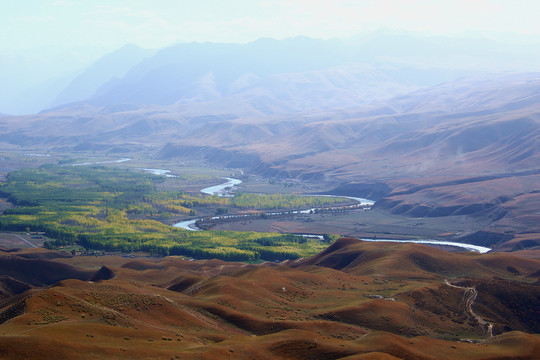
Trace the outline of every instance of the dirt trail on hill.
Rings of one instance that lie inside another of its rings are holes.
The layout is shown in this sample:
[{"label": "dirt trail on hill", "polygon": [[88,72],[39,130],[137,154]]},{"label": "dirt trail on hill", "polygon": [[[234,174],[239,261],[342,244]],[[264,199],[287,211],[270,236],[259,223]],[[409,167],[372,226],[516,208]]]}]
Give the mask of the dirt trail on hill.
[{"label": "dirt trail on hill", "polygon": [[[201,288],[202,285],[220,275],[225,265],[221,265],[218,270],[217,273],[207,278],[200,281],[183,291],[183,293],[187,295],[192,296],[199,292]],[[208,272],[206,269],[204,272],[206,275]],[[243,268],[246,265],[242,265]]]},{"label": "dirt trail on hill", "polygon": [[469,312],[477,321],[481,325],[483,330],[485,331],[488,338],[492,338],[493,336],[492,332],[493,328],[493,325],[489,323],[484,320],[478,315],[473,311],[472,306],[478,295],[478,291],[473,287],[465,287],[452,284],[445,278],[444,283],[449,286],[465,290],[465,292],[463,296],[462,303],[467,312]]}]

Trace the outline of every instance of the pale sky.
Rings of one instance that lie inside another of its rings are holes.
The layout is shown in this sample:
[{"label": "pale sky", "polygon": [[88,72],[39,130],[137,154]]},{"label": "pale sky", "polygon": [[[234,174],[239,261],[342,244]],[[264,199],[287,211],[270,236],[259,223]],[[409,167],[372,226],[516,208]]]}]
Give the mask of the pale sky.
[{"label": "pale sky", "polygon": [[160,48],[181,41],[248,42],[261,37],[282,38],[303,35],[320,38],[346,37],[383,28],[421,32],[433,35],[447,35],[472,34],[503,32],[540,36],[540,1],[536,0],[0,0],[0,50],[28,49],[48,45],[69,47],[78,46],[95,46],[113,50],[127,43],[133,43],[145,48]]}]

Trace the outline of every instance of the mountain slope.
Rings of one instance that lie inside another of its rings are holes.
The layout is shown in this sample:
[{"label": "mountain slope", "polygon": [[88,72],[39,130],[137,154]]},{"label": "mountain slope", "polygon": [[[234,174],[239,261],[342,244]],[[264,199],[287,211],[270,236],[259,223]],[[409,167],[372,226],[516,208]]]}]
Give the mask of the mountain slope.
[{"label": "mountain slope", "polygon": [[[478,71],[462,61],[452,68],[438,63],[427,64],[395,44],[403,44],[404,37],[433,58],[441,57],[441,46],[435,42],[418,39],[410,34],[396,40],[391,34],[379,34],[372,42],[350,42],[334,39],[328,40],[314,39],[302,36],[280,40],[262,39],[245,44],[193,43],[181,43],[161,50],[130,68],[124,67],[126,74],[123,78],[104,84],[92,97],[85,100],[95,105],[106,105],[122,103],[167,105],[175,103],[210,101],[210,108],[213,100],[220,99],[234,100],[238,106],[243,102],[237,96],[246,96],[253,92],[270,97],[273,103],[282,102],[294,111],[300,111],[357,105],[446,81]],[[385,41],[399,48],[398,52],[388,53],[388,48],[374,45]],[[263,114],[272,113],[271,109],[262,109]]]},{"label": "mountain slope", "polygon": [[145,50],[135,45],[129,44],[103,57],[85,70],[70,82],[56,97],[48,107],[53,107],[86,99],[90,97],[104,84],[115,78],[122,78],[129,69],[147,57],[151,56],[154,51]]}]

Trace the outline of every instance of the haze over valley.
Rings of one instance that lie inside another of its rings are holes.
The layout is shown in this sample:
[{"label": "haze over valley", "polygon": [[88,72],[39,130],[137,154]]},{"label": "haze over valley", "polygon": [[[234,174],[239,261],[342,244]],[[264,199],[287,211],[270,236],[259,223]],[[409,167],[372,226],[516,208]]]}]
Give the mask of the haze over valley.
[{"label": "haze over valley", "polygon": [[[409,216],[473,215],[491,219],[483,228],[469,230],[493,232],[505,239],[538,232],[533,199],[538,168],[538,104],[540,76],[532,70],[538,47],[523,46],[505,47],[495,42],[466,39],[424,38],[411,34],[380,31],[371,34],[345,39],[324,40],[301,37],[280,40],[262,39],[244,44],[185,43],[150,52],[133,45],[125,46],[99,60],[75,77],[67,87],[56,95],[51,107],[32,115],[2,117],[2,141],[6,148],[38,148],[53,152],[86,151],[130,157],[134,153],[145,152],[155,159],[170,160],[188,158],[216,166],[242,169],[246,172],[268,178],[316,181],[340,195],[372,196],[372,187],[385,190],[376,194],[376,208]],[[515,51],[524,53],[519,61],[508,61]],[[525,207],[517,211],[508,204],[522,201]]]},{"label": "haze over valley", "polygon": [[206,1],[181,4],[165,1],[151,5],[134,2],[80,4],[64,0],[6,8],[0,19],[13,36],[0,39],[0,321],[0,358],[55,358],[326,359],[534,359],[540,351],[540,39],[533,1],[518,5],[443,2],[436,6],[419,0],[407,4],[384,0],[380,4],[337,2],[250,2],[234,0],[228,8]]}]

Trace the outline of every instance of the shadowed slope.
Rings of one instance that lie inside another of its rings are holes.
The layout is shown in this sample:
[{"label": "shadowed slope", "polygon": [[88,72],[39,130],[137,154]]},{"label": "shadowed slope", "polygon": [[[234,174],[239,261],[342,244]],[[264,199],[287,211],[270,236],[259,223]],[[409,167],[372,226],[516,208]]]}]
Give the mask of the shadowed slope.
[{"label": "shadowed slope", "polygon": [[61,280],[68,279],[77,279],[87,281],[93,278],[100,279],[109,279],[114,275],[102,268],[97,274],[93,271],[84,269],[47,259],[60,257],[54,251],[50,254],[44,253],[36,253],[37,257],[32,255],[30,259],[25,257],[29,255],[23,252],[22,256],[18,256],[17,252],[7,253],[0,254],[0,273],[13,279],[34,286],[44,286],[53,284]]},{"label": "shadowed slope", "polygon": [[365,242],[357,239],[343,238],[338,240],[323,252],[309,259],[297,263],[293,266],[302,268],[311,265],[327,267],[357,275],[367,275],[382,274],[386,276],[405,279],[418,278],[435,278],[460,276],[464,274],[479,276],[506,276],[514,271],[507,268],[511,266],[520,273],[525,274],[532,273],[540,264],[538,260],[520,258],[510,254],[496,253],[490,253],[482,255],[470,252],[463,252],[451,253],[424,245],[408,243]]}]

